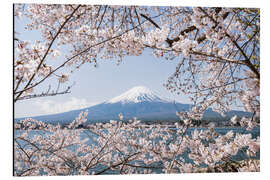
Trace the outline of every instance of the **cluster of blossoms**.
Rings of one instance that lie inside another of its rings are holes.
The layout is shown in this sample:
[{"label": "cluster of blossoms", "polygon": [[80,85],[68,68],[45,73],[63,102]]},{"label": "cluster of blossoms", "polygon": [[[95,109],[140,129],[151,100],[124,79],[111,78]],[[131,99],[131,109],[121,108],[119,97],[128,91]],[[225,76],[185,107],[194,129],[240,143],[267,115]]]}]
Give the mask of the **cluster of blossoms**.
[{"label": "cluster of blossoms", "polygon": [[165,42],[169,34],[169,28],[165,26],[163,27],[161,28],[163,29],[158,29],[152,30],[146,34],[148,35],[144,37],[143,37],[142,41],[148,45],[150,46],[154,46],[160,48],[164,47]]},{"label": "cluster of blossoms", "polygon": [[[79,124],[87,122],[84,113],[66,128],[45,124],[29,119],[19,124],[15,124],[15,128],[26,128],[22,133],[18,130],[15,139],[15,172],[16,176],[37,175],[52,175],[122,173],[153,173],[159,170],[166,173],[185,172],[199,172],[205,166],[216,171],[259,171],[259,162],[252,159],[259,150],[260,137],[252,138],[250,134],[236,134],[232,132],[222,135],[216,132],[212,126],[208,129],[199,131],[195,130],[191,135],[187,135],[188,128],[191,124],[191,119],[201,119],[204,111],[210,107],[223,115],[234,106],[242,106],[247,111],[254,113],[252,118],[242,118],[239,122],[235,116],[231,122],[238,123],[249,130],[259,125],[257,121],[260,109],[260,60],[259,56],[260,46],[260,14],[258,9],[218,8],[150,7],[126,6],[72,5],[62,5],[30,4],[24,5],[16,4],[14,14],[18,17],[25,16],[32,22],[27,25],[27,30],[40,30],[42,41],[31,42],[20,39],[15,42],[16,47],[14,63],[14,88],[15,101],[34,92],[34,88],[45,81],[49,77],[55,75],[60,84],[68,81],[69,73],[61,69],[73,67],[78,68],[85,63],[92,63],[97,67],[97,59],[120,58],[119,62],[126,56],[133,55],[140,56],[145,48],[151,48],[155,56],[174,60],[179,58],[179,63],[174,74],[170,77],[165,85],[171,92],[179,94],[188,94],[193,105],[190,112],[178,112],[177,114],[186,124],[182,127],[176,123],[177,130],[173,131],[168,128],[155,125],[145,128],[137,121],[127,123],[112,121],[111,123],[91,125],[81,130]],[[249,159],[241,164],[231,166],[223,166],[223,162],[230,162],[239,151],[244,151]],[[65,48],[65,54],[60,53]],[[182,158],[186,153],[188,158]],[[89,138],[82,138],[83,134]]]},{"label": "cluster of blossoms", "polygon": [[38,41],[34,43],[32,47],[28,47],[32,45],[28,42],[30,41],[20,41],[17,46],[16,50],[17,54],[15,64],[15,78],[17,83],[19,80],[23,82],[27,81],[34,73],[39,73],[40,75],[45,74],[43,69],[42,71],[42,69],[38,72],[36,72],[36,70],[41,59],[40,58],[44,52],[45,49],[43,45]]},{"label": "cluster of blossoms", "polygon": [[243,102],[245,110],[249,112],[256,112],[256,116],[259,116],[260,109],[260,98],[259,100],[260,94],[260,84],[259,80],[255,77],[254,73],[250,72],[251,71],[247,71],[243,73],[249,78],[243,82],[245,87],[244,91],[246,92],[241,92],[239,96],[239,99]]},{"label": "cluster of blossoms", "polygon": [[[39,31],[41,35],[42,43],[39,41],[34,43],[26,41],[17,37],[15,42],[18,47],[15,53],[15,91],[15,101],[23,97],[23,92],[34,88],[48,78],[54,75],[57,77],[61,76],[61,70],[69,66],[77,68],[86,62],[93,63],[96,68],[97,64],[97,58],[117,58],[121,59],[125,56],[130,55],[140,55],[144,47],[142,43],[140,33],[138,29],[142,28],[143,21],[138,14],[148,12],[147,8],[133,6],[129,7],[121,6],[76,5],[57,5],[35,4],[16,4],[15,7],[14,15],[19,18],[23,16],[31,21],[26,26],[26,30],[30,31],[34,30]],[[62,77],[58,80],[62,83],[67,81],[69,74],[65,70],[65,77]],[[65,49],[65,54],[60,57],[62,49]],[[57,62],[52,62],[51,59],[57,59]]]},{"label": "cluster of blossoms", "polygon": [[[116,121],[112,121],[104,124],[100,123],[87,125],[86,122],[87,111],[81,113],[78,118],[68,125],[64,127],[57,125],[46,124],[29,118],[14,125],[18,128],[15,132],[15,157],[14,161],[15,167],[15,176],[42,175],[66,175],[109,174],[152,173],[176,173],[199,172],[207,172],[211,171],[218,172],[243,171],[259,171],[260,167],[259,162],[253,159],[260,150],[260,137],[252,138],[251,134],[234,133],[233,131],[229,131],[225,134],[220,134],[211,126],[205,129],[189,131],[188,125],[183,126],[178,123],[175,124],[176,129],[171,129],[167,126],[163,127],[160,125],[142,125],[139,120],[133,119],[128,122]],[[242,151],[246,157],[245,160],[235,163],[233,157]],[[223,166],[229,162],[233,163],[230,165]],[[84,128],[80,128],[83,124]]]},{"label": "cluster of blossoms", "polygon": [[251,130],[255,127],[259,125],[259,123],[254,120],[253,121],[254,116],[249,118],[245,117],[242,117],[240,121],[238,122],[238,120],[237,116],[233,116],[231,119],[232,124],[234,125],[238,123],[239,123],[243,128],[244,126],[247,130]]},{"label": "cluster of blossoms", "polygon": [[[260,104],[259,100],[260,94],[260,68],[259,53],[260,49],[259,38],[259,11],[256,9],[218,8],[204,8],[198,7],[192,9],[192,13],[186,19],[187,27],[179,33],[177,37],[172,40],[176,40],[170,50],[164,49],[167,53],[169,57],[179,57],[180,60],[175,72],[168,80],[165,85],[171,92],[179,94],[186,94],[190,96],[190,100],[194,105],[192,112],[195,115],[203,112],[210,107],[215,111],[224,115],[234,107],[242,107],[245,111],[255,113],[259,118]],[[243,17],[249,17],[244,20]]]}]

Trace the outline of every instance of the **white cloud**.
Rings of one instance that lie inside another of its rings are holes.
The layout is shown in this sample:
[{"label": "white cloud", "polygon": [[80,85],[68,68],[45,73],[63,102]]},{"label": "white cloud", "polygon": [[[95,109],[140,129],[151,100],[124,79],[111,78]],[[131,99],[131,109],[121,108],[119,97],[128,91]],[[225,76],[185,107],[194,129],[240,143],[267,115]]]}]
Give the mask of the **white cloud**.
[{"label": "white cloud", "polygon": [[23,102],[15,105],[15,117],[22,117],[33,116],[51,114],[60,113],[69,111],[74,110],[85,108],[98,104],[97,102],[90,102],[87,100],[83,98],[82,99],[74,97],[72,97],[64,101],[48,100],[42,100],[40,99],[27,102]]},{"label": "white cloud", "polygon": [[42,101],[37,103],[38,107],[39,105],[41,109],[44,113],[49,114],[59,113],[68,111],[80,109],[85,108],[96,104],[98,103],[88,102],[85,98],[81,99],[74,97],[73,97],[63,102],[58,102],[50,100],[43,102]]}]

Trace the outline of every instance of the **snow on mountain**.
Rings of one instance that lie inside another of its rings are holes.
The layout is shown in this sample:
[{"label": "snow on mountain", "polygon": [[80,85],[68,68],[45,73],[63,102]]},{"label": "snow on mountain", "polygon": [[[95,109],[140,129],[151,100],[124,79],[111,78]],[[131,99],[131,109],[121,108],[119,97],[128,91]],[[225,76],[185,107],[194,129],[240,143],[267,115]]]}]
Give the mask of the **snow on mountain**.
[{"label": "snow on mountain", "polygon": [[123,104],[130,103],[138,103],[147,101],[148,102],[164,102],[166,103],[170,102],[174,102],[172,101],[167,99],[159,96],[158,94],[143,86],[137,86],[135,87],[134,87],[122,94],[116,97],[115,97],[110,100],[105,102],[107,104],[119,103]]}]

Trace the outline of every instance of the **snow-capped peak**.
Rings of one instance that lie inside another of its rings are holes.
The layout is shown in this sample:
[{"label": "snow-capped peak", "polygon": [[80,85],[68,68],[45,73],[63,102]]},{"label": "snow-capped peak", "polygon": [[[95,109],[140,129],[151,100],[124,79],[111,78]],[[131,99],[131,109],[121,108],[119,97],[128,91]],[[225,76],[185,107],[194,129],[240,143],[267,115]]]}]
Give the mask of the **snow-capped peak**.
[{"label": "snow-capped peak", "polygon": [[154,102],[172,102],[164,98],[162,98],[158,95],[149,89],[143,86],[137,86],[135,87],[134,87],[122,94],[106,102],[107,103],[123,103],[121,104],[130,103],[137,103],[147,101]]}]

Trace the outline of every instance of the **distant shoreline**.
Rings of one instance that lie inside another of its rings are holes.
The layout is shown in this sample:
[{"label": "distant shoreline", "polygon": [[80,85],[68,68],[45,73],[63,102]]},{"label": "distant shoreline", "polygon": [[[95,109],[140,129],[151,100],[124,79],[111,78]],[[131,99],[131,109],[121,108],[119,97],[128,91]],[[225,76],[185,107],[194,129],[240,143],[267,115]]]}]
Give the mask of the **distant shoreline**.
[{"label": "distant shoreline", "polygon": [[[144,128],[147,129],[152,128],[156,128],[158,126],[162,128],[176,129],[177,127],[174,125],[167,125],[153,124],[149,125],[143,124],[133,127],[136,129]],[[214,126],[214,129],[218,128],[221,129],[233,128],[237,129],[240,128],[244,128],[240,126]],[[206,129],[210,127],[208,126],[191,126],[187,129],[195,128],[202,129]],[[92,126],[99,126],[96,124],[91,124],[91,125],[90,127],[84,126],[80,126],[74,129],[88,129]],[[22,128],[14,128],[14,130],[25,130],[29,129],[24,127]],[[61,125],[61,129],[70,129],[65,125]],[[102,124],[100,124],[101,128],[106,129],[104,126],[106,123]],[[40,130],[40,128],[38,127],[34,129],[32,130]],[[260,126],[254,128],[260,128]],[[71,129],[72,131],[72,128]]]}]

